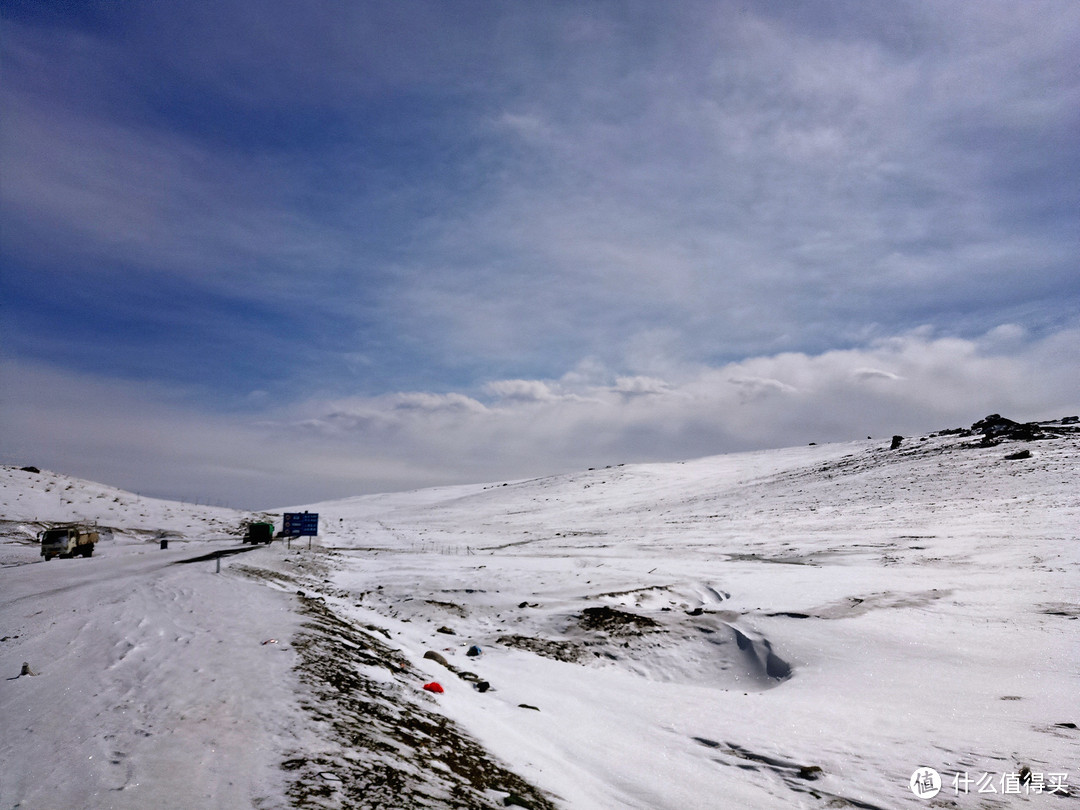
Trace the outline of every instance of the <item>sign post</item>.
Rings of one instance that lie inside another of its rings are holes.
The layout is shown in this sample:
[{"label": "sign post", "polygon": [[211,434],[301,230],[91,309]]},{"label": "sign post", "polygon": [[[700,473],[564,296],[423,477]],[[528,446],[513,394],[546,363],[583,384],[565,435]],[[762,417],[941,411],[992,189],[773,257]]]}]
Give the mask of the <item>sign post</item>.
[{"label": "sign post", "polygon": [[289,545],[291,549],[291,537],[309,536],[309,551],[311,547],[311,537],[318,535],[318,513],[302,512],[304,513],[285,513],[283,517],[283,526],[282,533],[290,539]]}]

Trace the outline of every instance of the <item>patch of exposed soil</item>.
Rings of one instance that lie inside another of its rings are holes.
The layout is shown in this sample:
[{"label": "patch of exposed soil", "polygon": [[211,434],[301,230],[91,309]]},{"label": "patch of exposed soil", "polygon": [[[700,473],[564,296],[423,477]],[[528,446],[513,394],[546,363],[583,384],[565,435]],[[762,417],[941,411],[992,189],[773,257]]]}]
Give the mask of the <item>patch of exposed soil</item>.
[{"label": "patch of exposed soil", "polygon": [[591,632],[602,632],[612,636],[640,635],[645,632],[655,630],[660,627],[659,623],[648,617],[617,610],[607,606],[585,608],[578,620],[579,627]]},{"label": "patch of exposed soil", "polygon": [[497,639],[498,643],[511,647],[528,651],[555,660],[572,663],[580,662],[585,657],[585,652],[581,645],[575,642],[567,641],[557,641],[519,635],[504,635]]},{"label": "patch of exposed soil", "polygon": [[[320,598],[299,597],[301,614],[306,620],[292,644],[303,660],[297,669],[301,682],[311,691],[301,705],[318,723],[323,744],[319,752],[295,751],[287,754],[281,766],[293,780],[287,792],[295,808],[347,808],[359,810],[387,810],[401,808],[447,808],[481,810],[502,807],[507,800],[538,810],[554,810],[555,805],[541,792],[501,764],[452,722],[424,704],[435,700],[418,691],[423,675],[398,651],[369,632],[336,616]],[[366,675],[374,668],[384,671]]]},{"label": "patch of exposed soil", "polygon": [[429,599],[424,603],[441,608],[462,618],[467,617],[467,610],[462,606],[452,602]]},{"label": "patch of exposed soil", "polygon": [[282,588],[295,587],[297,583],[296,579],[288,574],[278,571],[273,571],[259,567],[237,563],[230,566],[230,571],[246,576],[259,581],[267,582]]}]

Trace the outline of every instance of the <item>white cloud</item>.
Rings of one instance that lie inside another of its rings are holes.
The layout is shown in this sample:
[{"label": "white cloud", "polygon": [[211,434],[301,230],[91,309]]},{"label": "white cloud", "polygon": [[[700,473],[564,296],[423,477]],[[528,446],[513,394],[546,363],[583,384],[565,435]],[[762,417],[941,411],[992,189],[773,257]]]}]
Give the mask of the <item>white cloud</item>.
[{"label": "white cloud", "polygon": [[774,394],[797,394],[797,388],[775,379],[760,377],[732,376],[728,381],[738,388],[740,401],[746,402],[761,399]]},{"label": "white cloud", "polygon": [[671,391],[672,387],[663,380],[644,376],[634,376],[632,377],[619,377],[616,381],[614,390],[622,394],[633,396],[665,394]]},{"label": "white cloud", "polygon": [[509,130],[528,142],[547,142],[554,136],[551,126],[538,115],[533,113],[521,113],[505,112],[495,120],[495,126]]},{"label": "white cloud", "polygon": [[1028,331],[1021,325],[1012,323],[1002,325],[990,330],[979,341],[980,346],[989,351],[996,352],[1006,352],[1012,349],[1022,349],[1028,336]]},{"label": "white cloud", "polygon": [[419,392],[409,392],[392,395],[386,398],[394,411],[399,411],[421,413],[483,413],[486,409],[483,404],[472,398],[458,393],[438,394]]},{"label": "white cloud", "polygon": [[493,407],[461,409],[440,420],[437,438],[426,428],[435,423],[417,419],[407,423],[387,408],[380,411],[383,422],[367,423],[354,438],[358,445],[396,447],[406,458],[427,458],[445,469],[487,471],[481,478],[536,474],[598,461],[598,455],[632,459],[680,458],[710,452],[908,432],[968,424],[994,410],[1020,419],[1049,418],[1077,408],[1080,397],[1080,375],[1061,374],[1061,368],[1080,368],[1080,344],[1069,343],[1078,333],[1064,332],[1003,354],[986,349],[980,341],[965,341],[920,330],[855,349],[811,355],[791,353],[759,357],[717,367],[705,367],[674,382],[643,376],[622,376],[607,384],[595,366],[570,397],[553,381],[515,380],[492,382],[484,390],[500,398]]},{"label": "white cloud", "polygon": [[504,380],[487,383],[484,387],[485,392],[504,400],[523,402],[551,402],[561,397],[556,394],[549,383],[536,380],[522,380]]},{"label": "white cloud", "polygon": [[538,475],[605,463],[679,459],[726,451],[922,432],[969,424],[994,411],[1019,420],[1060,417],[1080,412],[1080,330],[1067,330],[997,352],[991,343],[944,338],[923,330],[848,350],[813,355],[786,353],[701,369],[677,382],[628,375],[608,384],[592,362],[572,396],[552,381],[509,380],[490,383],[487,390],[500,398],[490,406],[464,393],[413,392],[335,401],[315,400],[259,418],[202,414],[169,403],[171,393],[8,362],[4,367],[3,457],[8,463],[37,464],[149,493],[207,499],[258,507],[384,490]]},{"label": "white cloud", "polygon": [[872,368],[857,368],[851,372],[853,377],[862,380],[885,380],[894,381],[902,379],[898,375],[892,372],[880,369]]}]

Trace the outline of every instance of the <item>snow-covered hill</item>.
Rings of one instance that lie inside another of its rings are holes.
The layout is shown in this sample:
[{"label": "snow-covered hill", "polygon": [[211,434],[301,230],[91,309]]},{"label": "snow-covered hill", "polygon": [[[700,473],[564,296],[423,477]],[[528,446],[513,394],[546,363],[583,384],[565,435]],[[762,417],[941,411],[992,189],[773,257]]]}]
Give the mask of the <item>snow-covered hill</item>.
[{"label": "snow-covered hill", "polygon": [[[45,521],[40,504],[66,496],[75,517],[182,532],[193,543],[165,550],[120,542],[91,558],[0,568],[0,675],[16,676],[25,660],[39,675],[0,681],[0,716],[11,719],[0,743],[0,807],[499,807],[620,808],[998,806],[1079,803],[1080,604],[1080,433],[1071,422],[1046,424],[1038,441],[1015,441],[992,430],[908,438],[894,451],[887,440],[723,456],[675,464],[620,466],[548,478],[363,497],[299,507],[320,513],[321,537],[178,566],[199,551],[235,546],[222,538],[244,515],[202,507],[163,506],[71,479],[6,469],[1,502],[8,521]],[[908,781],[928,766],[944,780],[934,800],[917,797]],[[27,547],[9,532],[5,560],[28,562]]]},{"label": "snow-covered hill", "polygon": [[115,544],[149,546],[164,538],[178,542],[238,537],[244,521],[254,518],[254,514],[220,507],[197,505],[151,498],[82,479],[31,467],[0,466],[0,540],[8,541],[0,545],[0,565],[13,564],[36,558],[36,533],[53,523],[76,522],[97,526],[103,536],[101,551]]}]

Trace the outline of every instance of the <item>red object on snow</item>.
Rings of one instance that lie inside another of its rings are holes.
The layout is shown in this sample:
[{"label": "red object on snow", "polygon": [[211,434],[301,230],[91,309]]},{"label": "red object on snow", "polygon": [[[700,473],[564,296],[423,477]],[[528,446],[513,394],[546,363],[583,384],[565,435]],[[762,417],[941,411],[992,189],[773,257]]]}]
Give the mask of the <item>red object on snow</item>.
[{"label": "red object on snow", "polygon": [[437,682],[431,682],[423,685],[424,690],[436,693],[444,693],[444,688]]}]

